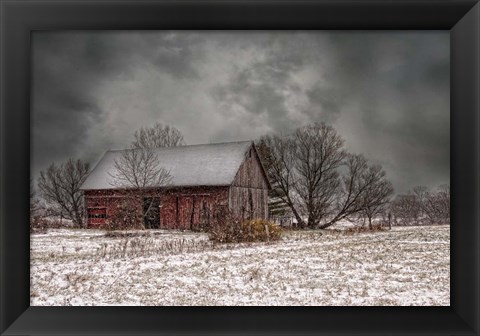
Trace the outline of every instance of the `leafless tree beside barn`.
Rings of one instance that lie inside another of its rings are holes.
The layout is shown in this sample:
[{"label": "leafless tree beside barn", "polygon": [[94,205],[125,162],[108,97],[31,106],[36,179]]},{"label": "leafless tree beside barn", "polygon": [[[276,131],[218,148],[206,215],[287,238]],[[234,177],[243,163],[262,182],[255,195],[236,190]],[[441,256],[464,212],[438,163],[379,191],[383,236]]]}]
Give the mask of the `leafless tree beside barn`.
[{"label": "leafless tree beside barn", "polygon": [[273,197],[279,200],[291,209],[293,215],[297,221],[298,225],[304,226],[304,222],[297,208],[297,202],[295,198],[295,178],[294,167],[295,163],[294,150],[294,143],[292,138],[287,135],[268,135],[261,138],[259,142],[260,153],[274,193]]},{"label": "leafless tree beside barn", "polygon": [[[326,228],[341,220],[363,213],[370,221],[388,202],[393,189],[387,179],[381,166],[370,166],[364,156],[348,154],[344,149],[344,141],[332,127],[323,123],[316,123],[297,129],[293,134],[264,136],[259,142],[268,149],[263,150],[266,169],[274,187],[280,190],[280,198],[291,210],[300,226]],[[307,223],[303,220],[303,216],[307,216]]]},{"label": "leafless tree beside barn", "polygon": [[[109,173],[111,179],[110,183],[117,188],[122,189],[128,194],[123,203],[119,206],[117,220],[118,221],[124,218],[124,226],[131,227],[135,221],[139,223],[149,223],[154,226],[159,225],[155,219],[159,211],[159,203],[161,187],[167,186],[171,180],[171,176],[170,172],[161,166],[158,156],[154,149],[159,148],[180,146],[185,144],[183,135],[177,128],[157,122],[152,127],[142,127],[134,132],[134,138],[129,149],[123,151],[121,157],[115,160],[113,170],[114,171]],[[139,203],[143,204],[143,209],[138,209],[133,205]],[[143,216],[142,220],[137,219]]]},{"label": "leafless tree beside barn", "polygon": [[[149,147],[137,148],[131,148],[123,150],[119,158],[114,160],[113,169],[109,174],[111,179],[109,183],[113,186],[125,192],[126,203],[123,204],[123,209],[119,209],[126,215],[129,207],[138,217],[144,216],[142,221],[138,220],[139,223],[150,223],[157,216],[161,191],[161,187],[167,187],[172,178],[170,172],[161,166],[161,162],[154,148]],[[133,205],[135,202],[128,201],[132,199],[137,199],[138,203],[143,205],[143,209],[136,209]]]},{"label": "leafless tree beside barn", "polygon": [[322,219],[332,216],[333,206],[340,187],[340,176],[338,170],[342,164],[346,154],[343,148],[344,141],[332,127],[323,123],[315,123],[315,124],[299,128],[294,134],[294,152],[296,173],[295,190],[299,197],[301,208],[308,217],[308,226],[313,227],[317,227]]}]

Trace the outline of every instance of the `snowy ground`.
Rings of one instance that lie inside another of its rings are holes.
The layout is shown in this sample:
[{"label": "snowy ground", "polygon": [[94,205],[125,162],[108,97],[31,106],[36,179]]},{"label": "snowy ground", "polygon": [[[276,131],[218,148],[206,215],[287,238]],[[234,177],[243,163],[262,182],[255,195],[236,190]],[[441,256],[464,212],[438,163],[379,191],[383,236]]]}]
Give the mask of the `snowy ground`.
[{"label": "snowy ground", "polygon": [[356,305],[450,305],[450,230],[448,226],[395,228],[391,231],[348,235],[334,230],[324,230],[323,236],[317,231],[287,232],[281,242],[244,245],[213,246],[203,234],[159,231],[136,232],[147,236],[106,238],[103,231],[66,229],[50,231],[46,234],[36,234],[31,236],[31,306],[56,305]]}]

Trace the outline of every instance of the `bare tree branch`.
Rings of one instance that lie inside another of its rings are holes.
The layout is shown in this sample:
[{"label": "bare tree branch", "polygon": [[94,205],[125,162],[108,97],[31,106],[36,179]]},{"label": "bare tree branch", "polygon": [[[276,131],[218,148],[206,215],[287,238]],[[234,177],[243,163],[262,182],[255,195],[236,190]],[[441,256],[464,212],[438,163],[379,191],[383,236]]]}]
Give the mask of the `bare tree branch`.
[{"label": "bare tree branch", "polygon": [[261,138],[260,154],[268,176],[277,198],[279,199],[290,208],[297,221],[298,225],[304,226],[304,222],[297,209],[297,205],[295,201],[293,192],[295,179],[294,172],[295,157],[294,156],[295,147],[292,138],[286,135],[269,135]]},{"label": "bare tree branch", "polygon": [[114,161],[113,167],[113,171],[108,173],[111,179],[109,182],[114,187],[127,190],[132,198],[136,198],[141,205],[147,199],[151,199],[143,213],[143,218],[148,218],[151,210],[154,203],[154,199],[160,197],[161,188],[169,185],[172,178],[170,172],[162,167],[158,156],[154,148],[149,147],[141,148],[132,148],[123,151],[120,157]]},{"label": "bare tree branch", "polygon": [[293,184],[295,191],[300,198],[303,212],[308,214],[308,226],[315,227],[319,224],[320,220],[331,214],[333,210],[334,201],[340,186],[340,177],[337,170],[341,165],[346,155],[343,149],[343,140],[332,127],[322,123],[315,123],[315,124],[300,128],[294,133],[294,137],[295,149],[294,153],[295,161],[296,183]]},{"label": "bare tree branch", "polygon": [[[334,128],[323,123],[317,123],[297,129],[293,134],[266,136],[261,139],[261,143],[266,149],[262,150],[264,163],[271,183],[277,191],[277,195],[285,204],[289,206],[300,225],[305,226],[303,215],[308,217],[307,223],[309,227],[316,227],[325,228],[343,219],[347,219],[352,216],[362,214],[368,217],[370,224],[372,218],[383,210],[393,192],[393,188],[390,182],[386,180],[385,173],[380,166],[369,166],[366,159],[360,155],[347,154],[343,148],[344,141],[337,133]],[[342,176],[342,168],[345,172]]]},{"label": "bare tree branch", "polygon": [[134,140],[131,145],[135,148],[148,148],[171,147],[179,146],[184,145],[184,138],[182,134],[179,130],[174,127],[168,125],[164,125],[157,122],[151,127],[143,127],[138,130],[134,132]]}]

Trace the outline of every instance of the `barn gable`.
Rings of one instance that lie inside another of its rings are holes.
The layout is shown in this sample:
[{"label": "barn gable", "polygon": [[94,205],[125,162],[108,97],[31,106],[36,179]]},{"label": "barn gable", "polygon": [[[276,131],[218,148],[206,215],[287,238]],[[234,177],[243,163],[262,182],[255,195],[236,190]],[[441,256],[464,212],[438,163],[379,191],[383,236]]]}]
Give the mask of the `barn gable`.
[{"label": "barn gable", "polygon": [[[170,171],[172,178],[170,187],[196,186],[226,186],[231,185],[234,181],[240,168],[245,160],[247,152],[251,152],[251,148],[254,148],[252,141],[243,141],[241,142],[236,142],[212,144],[194,145],[155,149],[160,161],[160,165],[164,168]],[[107,151],[92,171],[82,186],[81,190],[98,190],[115,189],[111,180],[111,174],[114,173],[114,161],[121,157],[122,151]]]},{"label": "barn gable", "polygon": [[234,180],[229,189],[229,201],[230,207],[234,214],[242,218],[268,218],[268,191],[271,187],[267,178],[265,170],[260,159],[257,150],[253,144],[245,154],[245,159],[240,166]]},{"label": "barn gable", "polygon": [[252,145],[245,154],[245,158],[238,170],[232,183],[232,186],[254,188],[267,189],[271,188],[268,180],[265,171],[254,144],[252,142]]}]

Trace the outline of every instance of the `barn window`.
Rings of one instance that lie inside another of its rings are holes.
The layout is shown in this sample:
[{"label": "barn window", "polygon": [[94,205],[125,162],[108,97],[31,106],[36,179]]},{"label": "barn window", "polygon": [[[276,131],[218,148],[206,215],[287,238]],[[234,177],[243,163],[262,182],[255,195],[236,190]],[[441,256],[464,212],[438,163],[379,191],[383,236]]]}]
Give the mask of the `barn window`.
[{"label": "barn window", "polygon": [[104,225],[107,217],[106,212],[106,208],[104,207],[100,208],[96,207],[98,208],[87,208],[88,225]]},{"label": "barn window", "polygon": [[106,217],[106,208],[88,208],[87,213],[88,211],[88,218],[101,218],[105,219]]}]

